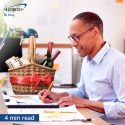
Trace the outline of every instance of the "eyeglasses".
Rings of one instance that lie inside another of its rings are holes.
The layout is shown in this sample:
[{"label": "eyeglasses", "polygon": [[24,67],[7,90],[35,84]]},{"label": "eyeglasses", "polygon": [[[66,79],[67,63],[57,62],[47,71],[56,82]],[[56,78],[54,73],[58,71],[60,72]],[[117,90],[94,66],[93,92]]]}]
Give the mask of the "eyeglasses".
[{"label": "eyeglasses", "polygon": [[87,30],[83,32],[79,35],[74,34],[70,36],[68,36],[69,39],[72,43],[74,41],[79,42],[80,41],[80,37],[93,29],[95,27],[91,27],[87,29]]}]

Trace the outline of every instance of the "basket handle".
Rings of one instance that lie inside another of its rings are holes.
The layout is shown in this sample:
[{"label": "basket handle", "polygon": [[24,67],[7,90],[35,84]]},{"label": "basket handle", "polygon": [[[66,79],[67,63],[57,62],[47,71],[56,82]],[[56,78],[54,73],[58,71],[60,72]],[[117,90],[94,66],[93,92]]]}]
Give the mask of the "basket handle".
[{"label": "basket handle", "polygon": [[30,36],[29,41],[28,54],[28,59],[30,63],[34,63],[35,56],[36,50],[36,40],[35,36]]}]

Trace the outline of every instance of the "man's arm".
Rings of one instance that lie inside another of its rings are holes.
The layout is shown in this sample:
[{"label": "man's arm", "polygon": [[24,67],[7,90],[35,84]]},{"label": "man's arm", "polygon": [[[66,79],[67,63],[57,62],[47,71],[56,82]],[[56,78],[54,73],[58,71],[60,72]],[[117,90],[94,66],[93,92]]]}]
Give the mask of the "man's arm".
[{"label": "man's arm", "polygon": [[61,98],[58,103],[60,106],[61,107],[62,107],[75,104],[77,108],[78,107],[83,108],[88,108],[95,111],[102,113],[105,113],[104,108],[103,102],[96,101],[85,99],[83,99],[79,97],[71,95],[69,95],[69,96]]},{"label": "man's arm", "polygon": [[85,100],[86,102],[86,107],[97,112],[104,113],[105,114],[103,102],[95,101],[89,100]]}]

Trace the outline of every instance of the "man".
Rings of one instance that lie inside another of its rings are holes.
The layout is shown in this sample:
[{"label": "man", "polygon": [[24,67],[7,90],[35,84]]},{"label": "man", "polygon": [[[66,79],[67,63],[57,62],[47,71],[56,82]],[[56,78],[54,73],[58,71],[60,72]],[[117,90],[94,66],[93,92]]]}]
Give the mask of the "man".
[{"label": "man", "polygon": [[73,46],[77,49],[77,51],[81,57],[85,57],[84,58],[82,65],[80,82],[78,84],[77,88],[72,91],[61,93],[52,92],[45,90],[40,91],[39,94],[40,99],[44,102],[54,102],[58,101],[58,104],[62,107],[75,104],[78,107],[85,107],[97,112],[104,114],[106,120],[112,123],[119,125],[125,124],[125,58],[124,54],[123,54],[112,48],[108,45],[108,43],[103,40],[103,23],[99,16],[97,14],[90,12],[84,12],[79,14],[75,17],[71,23],[70,28],[70,35],[69,37]]}]

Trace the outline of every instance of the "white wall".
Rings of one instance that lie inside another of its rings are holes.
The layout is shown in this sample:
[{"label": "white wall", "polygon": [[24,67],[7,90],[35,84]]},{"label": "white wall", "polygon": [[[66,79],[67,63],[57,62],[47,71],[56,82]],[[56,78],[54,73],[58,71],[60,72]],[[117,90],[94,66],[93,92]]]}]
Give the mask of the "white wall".
[{"label": "white wall", "polygon": [[125,36],[125,1],[121,4],[116,2],[116,0],[24,0],[24,3],[27,3],[27,7],[21,12],[16,12],[16,16],[14,17],[6,17],[7,22],[9,26],[13,25],[17,27],[21,27],[23,29],[31,27],[36,29],[39,33],[39,37],[38,42],[47,42],[51,40],[55,42],[68,42],[67,36],[68,34],[68,28],[71,21],[74,16],[79,13],[85,11],[91,11],[95,12],[100,15],[104,22],[104,36],[105,40],[109,42],[112,46],[118,49],[123,52],[124,48],[123,47],[123,43]]}]

